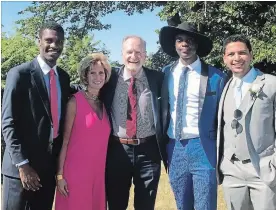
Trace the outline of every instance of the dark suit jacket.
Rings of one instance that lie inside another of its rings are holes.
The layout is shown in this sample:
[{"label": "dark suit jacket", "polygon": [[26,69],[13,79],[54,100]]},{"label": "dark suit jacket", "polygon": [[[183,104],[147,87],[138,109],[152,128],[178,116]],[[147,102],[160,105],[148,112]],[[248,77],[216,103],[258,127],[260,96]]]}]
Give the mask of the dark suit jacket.
[{"label": "dark suit jacket", "polygon": [[[164,76],[165,75],[161,72],[156,71],[143,67],[146,76],[148,80],[149,86],[152,93],[152,108],[154,116],[154,121],[156,132],[156,136],[157,142],[159,149],[160,155],[166,167],[167,158],[166,155],[166,146],[163,141],[162,129],[161,110],[161,88]],[[112,69],[112,71],[110,79],[108,83],[104,85],[104,86],[101,90],[100,96],[104,103],[108,114],[109,114],[110,119],[111,121],[110,113],[114,95],[115,93],[116,86],[118,81],[118,77],[121,71],[123,70],[124,66],[122,68],[118,69]]]},{"label": "dark suit jacket", "polygon": [[60,68],[57,68],[61,89],[61,113],[59,137],[53,144],[49,144],[50,135],[52,118],[51,120],[50,104],[46,86],[44,80],[42,71],[36,58],[32,61],[12,68],[8,73],[3,97],[2,112],[2,130],[6,146],[3,159],[2,168],[2,174],[19,178],[19,172],[15,165],[26,159],[28,159],[31,166],[36,170],[38,174],[46,172],[52,167],[53,168],[62,144],[62,137],[65,111],[65,107],[70,93],[70,81],[69,76],[65,71]]}]

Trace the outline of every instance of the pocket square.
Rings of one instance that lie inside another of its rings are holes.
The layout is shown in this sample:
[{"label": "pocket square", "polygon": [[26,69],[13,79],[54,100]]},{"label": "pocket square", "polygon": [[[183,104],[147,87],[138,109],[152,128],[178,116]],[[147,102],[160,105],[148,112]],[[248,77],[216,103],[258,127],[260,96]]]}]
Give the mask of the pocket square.
[{"label": "pocket square", "polygon": [[209,91],[211,92],[206,92],[206,96],[211,96],[216,95],[216,91]]}]

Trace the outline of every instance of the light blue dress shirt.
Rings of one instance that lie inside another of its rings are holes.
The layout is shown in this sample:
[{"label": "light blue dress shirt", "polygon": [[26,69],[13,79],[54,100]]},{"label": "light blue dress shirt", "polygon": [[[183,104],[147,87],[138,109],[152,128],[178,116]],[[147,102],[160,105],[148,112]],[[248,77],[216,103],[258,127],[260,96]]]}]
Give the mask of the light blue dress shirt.
[{"label": "light blue dress shirt", "polygon": [[[241,78],[236,77],[233,75],[232,87],[235,88],[240,84],[241,84],[240,89],[240,95],[241,95],[239,100],[241,101],[239,102],[240,104],[242,100],[252,85],[252,84],[256,78],[258,73],[254,67],[252,67],[248,73]],[[235,90],[234,92],[234,96],[235,100],[237,100]],[[236,105],[238,105],[237,108],[239,107],[239,104]]]}]

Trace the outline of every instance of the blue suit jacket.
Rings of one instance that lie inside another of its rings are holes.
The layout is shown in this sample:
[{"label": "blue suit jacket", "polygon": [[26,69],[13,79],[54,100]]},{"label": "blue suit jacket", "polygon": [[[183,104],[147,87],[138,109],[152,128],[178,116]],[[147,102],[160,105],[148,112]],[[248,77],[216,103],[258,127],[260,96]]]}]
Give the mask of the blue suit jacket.
[{"label": "blue suit jacket", "polygon": [[[200,138],[206,154],[212,166],[215,167],[216,165],[216,145],[217,123],[217,116],[219,101],[224,87],[227,81],[227,75],[220,70],[212,66],[208,65],[201,61],[201,67],[202,65],[200,82],[199,99],[200,106],[202,106],[202,110],[199,114],[199,119],[198,123],[199,131]],[[162,101],[162,111],[163,129],[164,135],[168,141],[167,131],[170,121],[169,104],[168,81],[171,70],[177,65],[178,61],[177,61],[163,68],[163,71],[165,75],[162,87],[161,95]]]}]

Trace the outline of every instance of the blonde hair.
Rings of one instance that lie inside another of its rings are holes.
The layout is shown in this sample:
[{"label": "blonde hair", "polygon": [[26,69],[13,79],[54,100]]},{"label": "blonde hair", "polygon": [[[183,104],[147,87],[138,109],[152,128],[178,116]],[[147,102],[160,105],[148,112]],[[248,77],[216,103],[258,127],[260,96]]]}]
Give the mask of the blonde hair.
[{"label": "blonde hair", "polygon": [[84,58],[83,58],[79,64],[78,72],[80,77],[80,81],[83,85],[87,86],[88,85],[87,76],[88,73],[91,68],[95,63],[100,62],[102,66],[104,69],[106,77],[105,78],[105,83],[107,83],[110,77],[111,73],[111,67],[108,61],[106,56],[102,53],[93,53],[88,55]]}]

